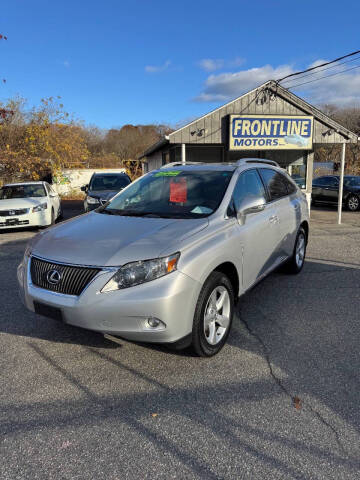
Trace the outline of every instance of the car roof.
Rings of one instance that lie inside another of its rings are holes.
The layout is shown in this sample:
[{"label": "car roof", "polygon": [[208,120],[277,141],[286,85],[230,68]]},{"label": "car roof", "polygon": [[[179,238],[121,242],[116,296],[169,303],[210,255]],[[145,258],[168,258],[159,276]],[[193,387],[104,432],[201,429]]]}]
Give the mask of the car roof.
[{"label": "car roof", "polygon": [[233,171],[238,167],[234,164],[218,163],[200,163],[200,162],[196,164],[182,164],[165,166],[165,164],[162,168],[155,170],[158,171],[176,170],[191,171],[191,170],[198,171],[207,170]]},{"label": "car roof", "polygon": [[105,173],[99,172],[95,172],[94,171],[93,176],[98,175],[106,176],[115,175],[124,175],[129,176],[125,173],[127,172],[103,172]]},{"label": "car roof", "polygon": [[30,185],[42,185],[46,182],[40,181],[28,181],[30,182],[26,182],[8,183],[3,185],[4,187],[7,186],[13,186]]}]

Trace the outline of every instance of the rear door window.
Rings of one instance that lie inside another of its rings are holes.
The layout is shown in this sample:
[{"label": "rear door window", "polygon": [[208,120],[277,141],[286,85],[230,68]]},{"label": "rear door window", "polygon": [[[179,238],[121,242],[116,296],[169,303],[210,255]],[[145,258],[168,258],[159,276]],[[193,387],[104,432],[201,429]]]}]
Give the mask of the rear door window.
[{"label": "rear door window", "polygon": [[276,200],[288,195],[288,188],[283,175],[275,170],[264,168],[260,169],[261,176],[267,188],[270,199],[270,201]]}]

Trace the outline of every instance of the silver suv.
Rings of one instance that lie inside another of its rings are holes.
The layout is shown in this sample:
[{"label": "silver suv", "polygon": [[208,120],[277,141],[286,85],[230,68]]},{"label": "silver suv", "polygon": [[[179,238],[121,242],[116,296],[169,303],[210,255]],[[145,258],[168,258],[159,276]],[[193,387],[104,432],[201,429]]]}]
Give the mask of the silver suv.
[{"label": "silver suv", "polygon": [[255,159],[244,159],[232,164],[171,164],[147,174],[128,186],[108,203],[91,212],[41,232],[27,246],[22,263],[18,266],[18,277],[22,298],[27,308],[39,314],[84,328],[121,336],[129,340],[173,344],[179,347],[193,346],[196,353],[202,356],[213,356],[223,347],[230,331],[236,299],[281,264],[286,263],[289,272],[298,273],[303,267],[309,230],[308,206],[305,198],[292,179],[274,162]]}]

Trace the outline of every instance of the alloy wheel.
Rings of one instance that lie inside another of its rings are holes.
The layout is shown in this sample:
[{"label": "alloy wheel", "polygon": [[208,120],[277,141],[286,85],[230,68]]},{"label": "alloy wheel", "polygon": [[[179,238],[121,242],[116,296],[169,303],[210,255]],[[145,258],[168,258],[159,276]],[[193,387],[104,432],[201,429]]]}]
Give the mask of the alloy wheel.
[{"label": "alloy wheel", "polygon": [[348,206],[349,210],[354,211],[356,211],[359,207],[359,201],[358,197],[354,196],[351,196],[348,200]]},{"label": "alloy wheel", "polygon": [[299,268],[301,268],[303,264],[305,255],[305,237],[303,233],[300,233],[298,236],[296,245],[295,254],[295,260],[298,267]]},{"label": "alloy wheel", "polygon": [[221,341],[228,329],[230,322],[231,304],[228,290],[223,286],[217,286],[210,295],[207,302],[204,314],[204,332],[206,340],[210,345],[216,345]]}]

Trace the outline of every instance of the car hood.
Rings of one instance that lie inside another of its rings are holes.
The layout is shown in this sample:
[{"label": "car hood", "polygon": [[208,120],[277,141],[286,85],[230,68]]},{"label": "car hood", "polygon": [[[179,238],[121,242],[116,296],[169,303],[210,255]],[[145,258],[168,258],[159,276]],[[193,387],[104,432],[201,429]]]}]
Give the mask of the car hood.
[{"label": "car hood", "polygon": [[0,200],[0,210],[6,210],[19,209],[30,208],[38,205],[47,201],[47,197],[29,197],[27,198],[22,198],[8,199]]},{"label": "car hood", "polygon": [[195,219],[172,219],[137,217],[116,216],[91,212],[46,230],[34,238],[32,245],[32,254],[54,261],[83,265],[104,266],[118,266],[136,260],[156,258],[169,247],[172,243],[180,241],[194,234],[207,227],[208,223],[207,218]]},{"label": "car hood", "polygon": [[109,200],[114,197],[117,193],[122,190],[121,188],[121,190],[109,191],[110,190],[100,191],[89,191],[88,190],[87,195],[94,198],[98,198],[104,200]]}]

